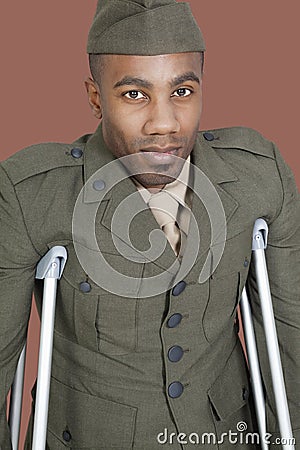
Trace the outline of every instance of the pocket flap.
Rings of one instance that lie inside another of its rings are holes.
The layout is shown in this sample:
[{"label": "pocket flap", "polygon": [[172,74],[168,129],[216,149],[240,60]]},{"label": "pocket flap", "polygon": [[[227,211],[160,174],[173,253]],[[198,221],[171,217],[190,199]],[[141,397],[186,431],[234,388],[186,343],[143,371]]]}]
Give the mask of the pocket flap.
[{"label": "pocket flap", "polygon": [[248,376],[244,358],[239,347],[235,347],[235,348],[222,371],[221,375],[216,380],[208,391],[209,398],[218,417],[218,420],[224,420],[233,413],[241,408],[248,403],[250,389]]},{"label": "pocket flap", "polygon": [[137,409],[133,407],[115,402],[82,392],[75,390],[52,378],[50,396],[48,429],[66,446],[70,448],[83,448],[124,449],[130,449],[132,445],[136,413]]}]

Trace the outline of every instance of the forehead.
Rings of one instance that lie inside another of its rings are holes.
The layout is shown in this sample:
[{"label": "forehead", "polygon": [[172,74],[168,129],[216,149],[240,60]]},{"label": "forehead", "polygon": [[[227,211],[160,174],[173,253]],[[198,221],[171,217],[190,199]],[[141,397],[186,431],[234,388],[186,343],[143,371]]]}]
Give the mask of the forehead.
[{"label": "forehead", "polygon": [[102,74],[102,76],[114,83],[126,76],[139,77],[149,81],[154,84],[158,82],[168,82],[175,77],[187,72],[193,72],[201,78],[201,57],[199,52],[192,52],[190,53],[184,53],[148,56],[126,55],[103,55],[103,66],[105,69]]}]

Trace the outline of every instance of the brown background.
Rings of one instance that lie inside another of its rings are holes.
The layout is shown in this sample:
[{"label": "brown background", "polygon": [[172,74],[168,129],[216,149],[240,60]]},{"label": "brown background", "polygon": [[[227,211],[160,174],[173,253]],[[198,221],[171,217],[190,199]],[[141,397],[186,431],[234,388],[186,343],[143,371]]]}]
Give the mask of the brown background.
[{"label": "brown background", "polygon": [[[292,168],[299,187],[300,176],[298,142],[299,120],[299,82],[300,78],[299,53],[299,9],[298,0],[278,1],[262,0],[191,0],[190,4],[206,38],[207,48],[204,85],[204,109],[201,129],[206,129],[238,125],[253,127],[278,144],[286,160]],[[71,141],[80,135],[95,130],[97,123],[90,113],[82,83],[88,74],[85,46],[87,33],[95,8],[96,0],[52,0],[44,3],[39,0],[1,2],[0,8],[1,90],[1,134],[0,161],[25,146],[43,141]],[[35,311],[31,329],[32,336],[30,340],[35,350],[37,338],[37,322]],[[26,380],[31,385],[35,371],[36,361],[31,357]]]}]

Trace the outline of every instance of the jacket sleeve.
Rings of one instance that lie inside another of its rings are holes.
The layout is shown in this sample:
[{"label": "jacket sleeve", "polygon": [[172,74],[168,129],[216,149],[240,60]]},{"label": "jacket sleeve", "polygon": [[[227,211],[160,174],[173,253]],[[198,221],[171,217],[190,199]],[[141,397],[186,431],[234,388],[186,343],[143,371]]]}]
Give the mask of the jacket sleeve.
[{"label": "jacket sleeve", "polygon": [[[274,149],[278,173],[273,176],[278,176],[282,187],[282,196],[280,200],[279,212],[276,217],[269,221],[269,231],[268,246],[266,252],[266,259],[275,318],[283,369],[294,436],[300,447],[300,315],[300,210],[299,193],[292,173],[277,149]],[[262,327],[262,321],[257,292],[253,264],[251,264],[250,273],[248,279],[248,288],[253,310],[254,322],[264,385],[266,393],[267,407],[267,424],[268,432],[274,433],[273,440],[279,431],[276,416],[275,400],[271,385],[271,377],[267,357],[265,342]],[[278,199],[273,200],[278,204]]]},{"label": "jacket sleeve", "polygon": [[34,285],[35,265],[40,257],[34,248],[28,235],[14,187],[1,164],[0,167],[0,448],[10,448],[9,432],[6,417],[6,398],[12,382],[20,353],[25,343],[28,321],[30,314],[33,285]]}]

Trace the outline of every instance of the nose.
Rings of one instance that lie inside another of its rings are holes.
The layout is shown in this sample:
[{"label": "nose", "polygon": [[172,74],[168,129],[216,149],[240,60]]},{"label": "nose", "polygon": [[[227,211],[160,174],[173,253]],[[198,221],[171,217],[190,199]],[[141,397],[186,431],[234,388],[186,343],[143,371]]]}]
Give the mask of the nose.
[{"label": "nose", "polygon": [[144,132],[148,135],[164,135],[176,133],[180,131],[180,124],[176,116],[174,108],[175,108],[170,99],[165,100],[161,100],[153,103],[149,109],[149,114],[145,123],[144,128]]}]

